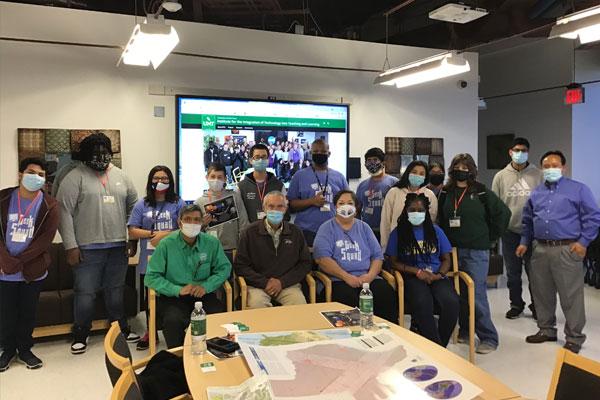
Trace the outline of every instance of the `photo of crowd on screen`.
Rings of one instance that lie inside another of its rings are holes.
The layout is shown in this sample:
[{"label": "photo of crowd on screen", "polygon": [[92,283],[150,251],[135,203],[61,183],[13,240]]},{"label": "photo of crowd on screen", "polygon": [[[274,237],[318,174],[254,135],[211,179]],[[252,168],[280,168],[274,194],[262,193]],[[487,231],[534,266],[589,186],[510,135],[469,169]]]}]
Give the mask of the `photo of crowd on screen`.
[{"label": "photo of crowd on screen", "polygon": [[226,169],[228,182],[237,181],[236,176],[240,178],[245,174],[253,170],[249,154],[251,147],[258,143],[264,144],[269,150],[268,171],[275,174],[279,179],[286,183],[290,181],[294,174],[299,170],[311,165],[311,157],[310,150],[312,142],[317,139],[328,140],[329,132],[284,131],[262,130],[216,130],[205,133],[204,140],[204,159],[205,169],[212,162],[218,162],[224,165]]}]

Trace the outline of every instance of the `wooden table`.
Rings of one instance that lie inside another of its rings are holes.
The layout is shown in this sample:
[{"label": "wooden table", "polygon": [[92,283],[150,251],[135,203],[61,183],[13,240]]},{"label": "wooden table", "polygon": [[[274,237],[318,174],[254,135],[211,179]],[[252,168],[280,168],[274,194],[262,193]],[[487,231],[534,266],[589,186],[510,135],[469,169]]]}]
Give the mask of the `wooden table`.
[{"label": "wooden table", "polygon": [[[250,332],[327,329],[333,327],[321,316],[320,311],[349,309],[350,307],[337,303],[318,303],[305,305],[248,310],[208,315],[207,320],[207,333],[209,338],[226,334],[225,330],[219,326],[226,323],[239,322],[244,323],[250,327]],[[252,376],[243,356],[220,361],[208,354],[202,355],[191,355],[191,338],[188,330],[184,345],[184,368],[191,394],[195,400],[207,399],[206,386],[237,386]],[[389,324],[394,333],[437,361],[466,378],[481,388],[484,392],[477,398],[482,400],[519,399],[519,395],[487,373],[457,355],[398,325]],[[218,371],[210,373],[203,373],[200,368],[200,364],[207,361],[213,361]]]}]

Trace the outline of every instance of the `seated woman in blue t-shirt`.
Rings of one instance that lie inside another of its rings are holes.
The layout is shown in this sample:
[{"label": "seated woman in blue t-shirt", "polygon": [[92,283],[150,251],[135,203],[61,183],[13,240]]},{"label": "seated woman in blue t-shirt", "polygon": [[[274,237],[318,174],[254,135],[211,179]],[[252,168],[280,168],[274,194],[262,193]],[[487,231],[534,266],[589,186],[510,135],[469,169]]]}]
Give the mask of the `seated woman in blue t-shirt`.
[{"label": "seated woman in blue t-shirt", "polygon": [[336,208],[336,216],[321,225],[316,235],[313,249],[314,257],[321,270],[332,278],[332,301],[339,302],[354,307],[358,306],[359,295],[363,283],[368,282],[374,298],[374,314],[391,322],[397,323],[398,317],[397,301],[393,288],[384,280],[379,277],[382,267],[383,256],[381,247],[368,224],[356,218],[358,203],[355,193],[349,190],[341,190],[334,196],[334,204]]},{"label": "seated woman in blue t-shirt", "polygon": [[[423,194],[409,193],[406,199],[403,211],[398,220],[398,226],[391,233],[386,252],[392,258],[392,267],[401,272],[404,279],[405,295],[406,300],[410,305],[412,317],[417,323],[419,333],[428,339],[446,347],[457,322],[459,311],[459,298],[450,281],[445,276],[451,266],[451,244],[441,228],[433,224],[429,211],[429,199]],[[434,309],[439,310],[439,320],[436,327],[434,315]]]}]

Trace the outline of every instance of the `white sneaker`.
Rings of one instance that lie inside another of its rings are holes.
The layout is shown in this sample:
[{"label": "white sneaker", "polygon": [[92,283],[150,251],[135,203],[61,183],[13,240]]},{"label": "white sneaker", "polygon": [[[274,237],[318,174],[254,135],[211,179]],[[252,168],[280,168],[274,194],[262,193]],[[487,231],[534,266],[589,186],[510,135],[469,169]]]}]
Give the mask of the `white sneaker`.
[{"label": "white sneaker", "polygon": [[477,346],[476,351],[479,354],[487,354],[492,352],[496,350],[497,348],[497,346],[492,345],[488,343],[482,342]]}]

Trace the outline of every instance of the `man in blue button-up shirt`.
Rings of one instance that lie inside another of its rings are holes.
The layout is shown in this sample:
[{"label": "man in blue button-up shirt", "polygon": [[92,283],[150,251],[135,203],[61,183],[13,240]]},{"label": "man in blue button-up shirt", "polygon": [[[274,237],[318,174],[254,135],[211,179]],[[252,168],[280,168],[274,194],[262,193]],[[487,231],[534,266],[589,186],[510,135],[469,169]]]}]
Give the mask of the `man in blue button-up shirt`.
[{"label": "man in blue button-up shirt", "polygon": [[523,210],[521,244],[516,251],[517,256],[522,257],[530,245],[533,249],[530,279],[537,312],[539,332],[526,338],[527,343],[540,343],[557,340],[556,318],[555,316],[557,291],[566,321],[565,328],[566,341],[565,348],[578,353],[586,337],[582,332],[585,322],[584,297],[584,269],[582,264],[588,244],[597,237],[600,224],[600,211],[591,191],[586,185],[562,176],[565,168],[566,158],[561,151],[550,151],[543,155],[541,161],[545,181],[533,191]]}]

